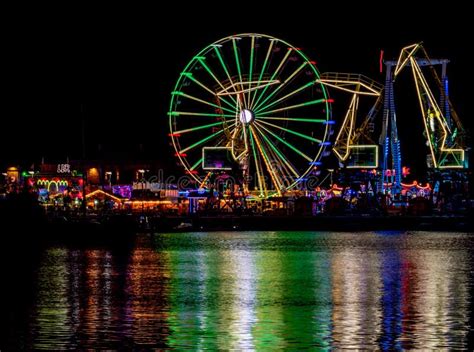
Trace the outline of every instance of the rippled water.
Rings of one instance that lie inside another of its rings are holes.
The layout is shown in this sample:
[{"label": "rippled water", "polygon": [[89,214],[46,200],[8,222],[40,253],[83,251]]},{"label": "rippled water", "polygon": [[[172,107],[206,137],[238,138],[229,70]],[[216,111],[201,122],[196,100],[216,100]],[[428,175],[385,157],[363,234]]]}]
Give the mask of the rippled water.
[{"label": "rippled water", "polygon": [[103,349],[156,348],[242,350],[303,349],[307,348],[428,349],[471,349],[473,318],[473,300],[470,291],[474,283],[473,236],[468,234],[426,232],[398,233],[260,232],[215,232],[148,235],[138,235],[130,248],[78,248],[55,246],[42,249],[32,276],[31,298],[23,303],[23,315],[9,316],[15,327],[8,330],[8,347],[49,350],[86,348]]}]

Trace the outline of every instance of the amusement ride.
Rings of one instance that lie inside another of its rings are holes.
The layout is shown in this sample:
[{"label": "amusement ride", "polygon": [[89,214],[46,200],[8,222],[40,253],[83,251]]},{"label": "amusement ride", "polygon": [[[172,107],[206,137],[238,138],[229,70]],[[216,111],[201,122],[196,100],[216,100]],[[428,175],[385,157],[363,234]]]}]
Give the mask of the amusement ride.
[{"label": "amusement ride", "polygon": [[[360,74],[327,72],[321,74],[314,63],[301,49],[275,37],[261,34],[246,33],[223,38],[207,46],[191,59],[180,74],[172,93],[168,115],[171,141],[178,161],[192,178],[199,189],[213,188],[213,180],[223,174],[235,177],[236,190],[247,196],[263,199],[285,196],[302,189],[310,193],[317,187],[312,183],[309,188],[305,180],[324,171],[323,158],[332,152],[338,161],[342,172],[370,175],[376,192],[394,197],[401,194],[403,175],[395,105],[394,82],[406,67],[411,67],[420,108],[428,152],[427,163],[433,184],[440,181],[439,174],[456,173],[463,179],[468,166],[466,134],[449,98],[446,70],[448,59],[430,59],[421,43],[408,46],[402,49],[397,61],[385,61],[386,75],[385,86]],[[331,108],[333,101],[328,94],[332,90],[351,94],[350,103],[343,118],[333,118]],[[362,119],[358,118],[360,98],[373,100],[373,105]],[[382,112],[380,138],[374,138],[374,127],[378,113]],[[435,66],[442,66],[441,78],[437,72]],[[429,79],[423,71],[425,67],[429,69]],[[433,84],[437,87],[435,92],[430,88]]]}]

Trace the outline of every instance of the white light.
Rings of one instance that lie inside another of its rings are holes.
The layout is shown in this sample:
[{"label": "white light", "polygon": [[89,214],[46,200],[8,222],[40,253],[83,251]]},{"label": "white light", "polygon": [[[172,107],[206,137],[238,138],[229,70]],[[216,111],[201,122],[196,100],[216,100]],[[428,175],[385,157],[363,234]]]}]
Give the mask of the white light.
[{"label": "white light", "polygon": [[243,109],[240,113],[239,115],[241,123],[245,124],[249,124],[250,123],[254,120],[254,116],[253,112],[247,109]]}]

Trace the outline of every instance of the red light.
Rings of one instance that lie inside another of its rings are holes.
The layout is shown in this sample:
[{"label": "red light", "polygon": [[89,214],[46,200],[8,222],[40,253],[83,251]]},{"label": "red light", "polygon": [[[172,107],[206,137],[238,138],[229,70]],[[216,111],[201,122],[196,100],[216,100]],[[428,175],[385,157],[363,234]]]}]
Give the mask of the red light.
[{"label": "red light", "polygon": [[188,155],[185,153],[175,153],[175,157],[176,156],[186,157]]},{"label": "red light", "polygon": [[380,73],[384,72],[383,71],[383,62],[384,50],[381,50],[380,53],[379,65],[380,67]]},{"label": "red light", "polygon": [[187,170],[186,173],[189,174],[196,174],[199,173],[195,170]]},{"label": "red light", "polygon": [[312,65],[316,65],[316,61],[310,61],[308,62]]},{"label": "red light", "polygon": [[178,133],[169,133],[168,136],[173,137],[179,137],[182,135]]},{"label": "red light", "polygon": [[334,103],[334,99],[326,99],[326,102],[330,103]]}]

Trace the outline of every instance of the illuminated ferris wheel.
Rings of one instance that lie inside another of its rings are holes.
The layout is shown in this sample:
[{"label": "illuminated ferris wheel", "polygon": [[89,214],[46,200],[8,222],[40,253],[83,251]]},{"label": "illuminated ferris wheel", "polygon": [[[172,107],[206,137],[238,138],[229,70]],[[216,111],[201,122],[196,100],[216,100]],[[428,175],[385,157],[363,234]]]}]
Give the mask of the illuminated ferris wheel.
[{"label": "illuminated ferris wheel", "polygon": [[212,173],[223,171],[239,175],[244,191],[263,197],[282,194],[302,181],[320,163],[330,132],[330,101],[324,86],[318,82],[319,74],[314,61],[310,61],[302,51],[282,40],[263,34],[238,34],[221,39],[203,49],[185,66],[171,94],[169,117],[170,134],[175,151],[175,155],[188,173],[202,185]]}]

